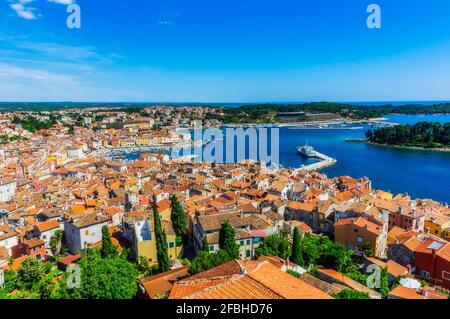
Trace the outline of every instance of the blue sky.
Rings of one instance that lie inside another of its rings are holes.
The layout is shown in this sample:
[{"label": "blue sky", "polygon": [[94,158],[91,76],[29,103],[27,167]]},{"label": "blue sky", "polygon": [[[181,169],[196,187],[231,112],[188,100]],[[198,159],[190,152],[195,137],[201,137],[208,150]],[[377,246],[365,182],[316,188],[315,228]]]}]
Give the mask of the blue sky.
[{"label": "blue sky", "polygon": [[[75,0],[0,0],[0,101],[91,101],[254,102],[293,101],[389,101],[450,100],[450,0],[223,0]],[[66,5],[75,1],[81,8],[81,30],[66,28]],[[382,11],[382,29],[368,29],[366,8],[371,3],[379,4]]]}]

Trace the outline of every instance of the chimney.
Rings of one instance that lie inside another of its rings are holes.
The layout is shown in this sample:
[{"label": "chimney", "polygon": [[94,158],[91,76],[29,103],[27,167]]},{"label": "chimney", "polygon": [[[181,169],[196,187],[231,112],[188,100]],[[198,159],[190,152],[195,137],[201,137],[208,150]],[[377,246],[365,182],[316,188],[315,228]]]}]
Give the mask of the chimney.
[{"label": "chimney", "polygon": [[408,273],[408,274],[412,274],[412,265],[411,264],[407,264],[406,266]]},{"label": "chimney", "polygon": [[240,261],[236,261],[240,269],[240,270],[241,275],[245,275],[243,276],[247,275],[248,271],[247,272],[246,265],[244,263],[239,260]]}]

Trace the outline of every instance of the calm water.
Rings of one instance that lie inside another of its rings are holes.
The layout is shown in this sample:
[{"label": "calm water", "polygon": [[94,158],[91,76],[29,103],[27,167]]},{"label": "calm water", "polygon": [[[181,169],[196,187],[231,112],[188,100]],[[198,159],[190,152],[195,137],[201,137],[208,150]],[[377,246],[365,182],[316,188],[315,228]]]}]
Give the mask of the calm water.
[{"label": "calm water", "polygon": [[[442,152],[407,150],[377,146],[354,142],[346,142],[346,138],[363,138],[368,127],[358,130],[329,130],[280,128],[280,165],[297,168],[304,164],[309,164],[312,160],[306,160],[297,154],[296,146],[305,144],[307,142],[320,152],[337,159],[336,165],[322,171],[330,177],[345,175],[357,177],[368,176],[373,182],[373,187],[397,193],[408,193],[414,198],[430,198],[444,202],[450,202],[450,153]],[[443,122],[450,122],[450,115],[434,115],[418,116],[390,115],[387,121],[396,123],[411,124],[423,121]],[[134,153],[127,156],[130,160],[138,158],[139,153]]]},{"label": "calm water", "polygon": [[[406,150],[358,143],[345,142],[346,138],[363,138],[367,127],[361,130],[303,130],[281,129],[280,134],[280,161],[282,165],[297,167],[303,163],[303,158],[295,153],[295,146],[307,142],[319,151],[338,160],[336,165],[322,171],[331,177],[345,175],[356,177],[368,176],[373,182],[373,187],[390,191],[394,193],[408,193],[414,198],[431,198],[445,202],[450,202],[450,153],[427,151]],[[450,122],[450,115],[411,116],[399,115],[392,115],[388,117],[388,122],[411,124],[423,121]]]}]

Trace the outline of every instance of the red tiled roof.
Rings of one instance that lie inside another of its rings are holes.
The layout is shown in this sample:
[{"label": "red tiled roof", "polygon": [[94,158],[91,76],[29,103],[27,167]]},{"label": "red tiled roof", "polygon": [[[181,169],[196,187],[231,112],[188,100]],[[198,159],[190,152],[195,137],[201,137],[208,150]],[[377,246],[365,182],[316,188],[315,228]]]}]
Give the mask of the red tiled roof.
[{"label": "red tiled roof", "polygon": [[281,270],[279,266],[275,265],[270,262],[265,260],[253,261],[239,261],[235,260],[197,275],[187,278],[175,284],[169,296],[170,299],[190,298],[195,299],[308,299],[331,299],[331,296],[297,278]]},{"label": "red tiled roof", "polygon": [[154,298],[158,296],[161,296],[170,292],[173,286],[174,282],[175,282],[184,277],[188,276],[188,267],[182,267],[180,268],[174,269],[154,276],[148,277],[142,280],[141,283],[145,290],[146,297],[150,298]]},{"label": "red tiled roof", "polygon": [[68,266],[73,263],[80,259],[82,257],[78,254],[76,255],[70,255],[63,257],[58,260],[58,262],[66,266]]},{"label": "red tiled roof", "polygon": [[61,225],[60,224],[57,220],[48,220],[50,221],[40,222],[36,224],[40,232],[45,232],[55,228],[57,228]]}]

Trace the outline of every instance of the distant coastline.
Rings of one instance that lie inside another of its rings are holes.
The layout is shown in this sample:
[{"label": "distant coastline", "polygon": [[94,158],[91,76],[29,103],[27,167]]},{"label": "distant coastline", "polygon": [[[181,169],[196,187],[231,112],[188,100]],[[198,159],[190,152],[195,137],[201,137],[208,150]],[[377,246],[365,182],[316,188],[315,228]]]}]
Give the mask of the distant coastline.
[{"label": "distant coastline", "polygon": [[383,147],[402,149],[409,150],[429,151],[438,152],[450,153],[450,148],[429,148],[414,146],[397,145],[391,144],[384,144],[371,142],[366,139],[362,138],[349,138],[345,140],[346,142],[357,143],[365,143],[371,145]]}]

